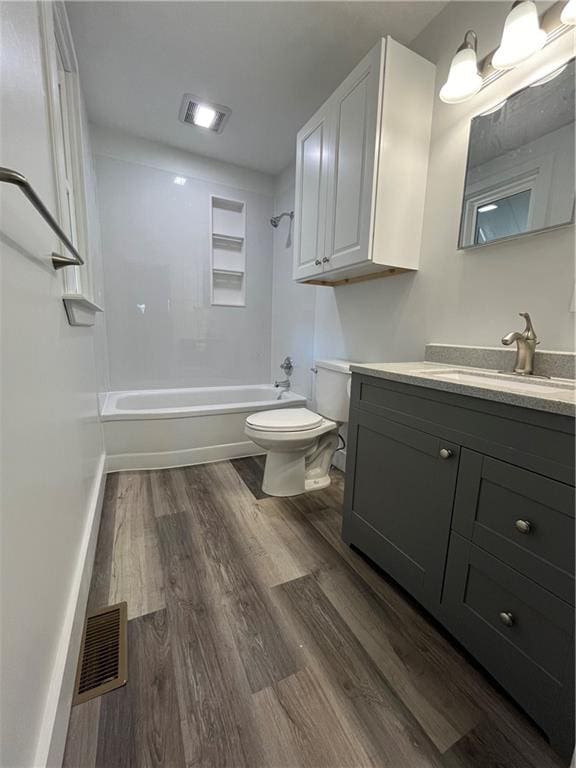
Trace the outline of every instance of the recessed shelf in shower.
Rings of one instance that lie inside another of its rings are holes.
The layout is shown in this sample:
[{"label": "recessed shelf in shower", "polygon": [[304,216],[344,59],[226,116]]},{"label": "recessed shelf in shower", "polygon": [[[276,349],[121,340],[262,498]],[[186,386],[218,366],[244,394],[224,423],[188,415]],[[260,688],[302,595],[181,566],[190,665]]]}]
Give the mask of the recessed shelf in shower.
[{"label": "recessed shelf in shower", "polygon": [[245,202],[212,196],[211,201],[211,301],[212,305],[227,306],[245,306]]}]

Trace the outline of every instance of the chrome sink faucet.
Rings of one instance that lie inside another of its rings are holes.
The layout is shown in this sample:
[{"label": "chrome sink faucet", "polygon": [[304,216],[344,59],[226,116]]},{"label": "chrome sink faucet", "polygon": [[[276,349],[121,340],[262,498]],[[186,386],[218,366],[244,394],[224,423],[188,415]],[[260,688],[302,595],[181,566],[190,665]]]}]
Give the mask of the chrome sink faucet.
[{"label": "chrome sink faucet", "polygon": [[526,311],[518,314],[526,319],[526,326],[523,332],[511,332],[504,336],[501,341],[503,345],[508,346],[515,342],[517,345],[517,354],[514,366],[513,373],[519,375],[533,375],[534,365],[534,359],[536,348],[539,342],[535,333],[530,316]]}]

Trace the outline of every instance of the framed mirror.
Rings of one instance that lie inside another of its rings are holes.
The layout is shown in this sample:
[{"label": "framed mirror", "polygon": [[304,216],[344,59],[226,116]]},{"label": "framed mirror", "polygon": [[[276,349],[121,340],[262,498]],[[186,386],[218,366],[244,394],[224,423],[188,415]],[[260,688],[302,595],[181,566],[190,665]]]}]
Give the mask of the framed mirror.
[{"label": "framed mirror", "polygon": [[459,241],[459,249],[472,248],[573,223],[575,206],[575,63],[573,59],[556,71],[516,93],[491,110],[473,118],[471,125]]}]

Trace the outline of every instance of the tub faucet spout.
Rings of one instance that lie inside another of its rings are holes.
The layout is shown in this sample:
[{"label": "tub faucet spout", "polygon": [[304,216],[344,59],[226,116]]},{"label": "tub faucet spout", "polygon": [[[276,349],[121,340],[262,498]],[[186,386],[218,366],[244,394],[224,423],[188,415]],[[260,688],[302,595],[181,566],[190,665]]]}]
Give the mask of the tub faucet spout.
[{"label": "tub faucet spout", "polygon": [[282,381],[275,381],[274,386],[280,390],[280,391],[276,399],[281,400],[284,393],[288,392],[290,388],[290,381],[288,378]]}]

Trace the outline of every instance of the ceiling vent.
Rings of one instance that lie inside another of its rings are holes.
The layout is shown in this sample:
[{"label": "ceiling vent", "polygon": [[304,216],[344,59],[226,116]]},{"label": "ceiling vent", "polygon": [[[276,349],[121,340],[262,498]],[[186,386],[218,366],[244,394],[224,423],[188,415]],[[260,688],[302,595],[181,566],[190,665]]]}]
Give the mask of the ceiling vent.
[{"label": "ceiling vent", "polygon": [[222,105],[214,104],[191,94],[184,94],[179,113],[179,119],[181,122],[212,131],[216,133],[221,133],[228,119],[231,112],[230,108]]}]

